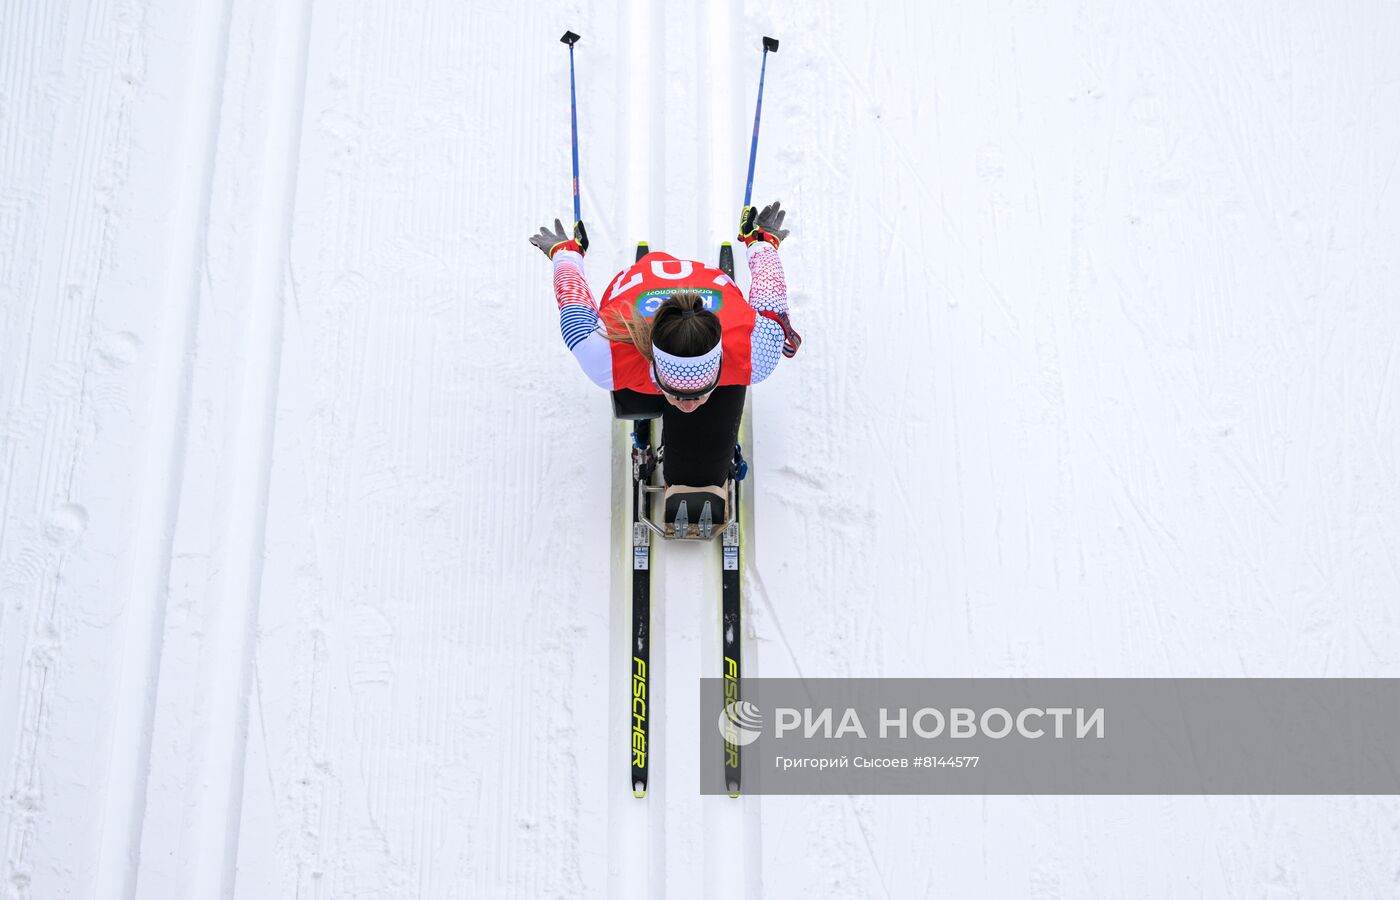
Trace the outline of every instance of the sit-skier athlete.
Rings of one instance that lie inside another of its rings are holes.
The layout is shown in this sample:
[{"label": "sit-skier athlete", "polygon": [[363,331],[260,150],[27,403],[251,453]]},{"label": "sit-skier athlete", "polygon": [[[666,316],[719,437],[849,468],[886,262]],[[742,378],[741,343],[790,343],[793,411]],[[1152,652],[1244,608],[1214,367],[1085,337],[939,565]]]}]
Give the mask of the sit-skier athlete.
[{"label": "sit-skier athlete", "polygon": [[786,213],[776,201],[760,211],[750,205],[741,211],[739,238],[746,248],[752,283],[747,301],[736,284],[718,268],[650,251],[614,278],[596,305],[581,267],[589,243],[580,222],[570,237],[556,218],[553,230],[545,226],[529,240],[553,261],[554,287],[563,339],[589,378],[601,388],[664,396],[667,404],[662,413],[662,474],[667,485],[722,485],[730,475],[747,386],[770,376],[782,355],[793,356],[801,339],[790,327],[783,269],[777,249],[790,232],[782,227]]}]

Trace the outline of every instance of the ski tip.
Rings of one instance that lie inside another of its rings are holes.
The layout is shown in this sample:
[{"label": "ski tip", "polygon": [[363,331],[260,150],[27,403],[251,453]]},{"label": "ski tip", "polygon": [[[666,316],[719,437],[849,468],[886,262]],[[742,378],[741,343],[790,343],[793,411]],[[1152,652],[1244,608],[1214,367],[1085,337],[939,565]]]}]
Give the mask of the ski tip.
[{"label": "ski tip", "polygon": [[720,245],[722,249],[725,248],[732,248],[732,243],[729,241],[723,241]]},{"label": "ski tip", "polygon": [[646,796],[646,792],[645,788],[638,789],[637,787],[634,787],[633,794],[634,798],[639,799],[644,799]]},{"label": "ski tip", "polygon": [[777,52],[779,47],[779,41],[776,39],[765,35],[762,39],[764,51],[768,51]]},{"label": "ski tip", "polygon": [[[580,35],[566,30],[566,31],[560,40],[571,47],[580,39]],[[776,49],[776,41],[775,45],[774,49]],[[765,42],[768,40],[766,37]]]}]

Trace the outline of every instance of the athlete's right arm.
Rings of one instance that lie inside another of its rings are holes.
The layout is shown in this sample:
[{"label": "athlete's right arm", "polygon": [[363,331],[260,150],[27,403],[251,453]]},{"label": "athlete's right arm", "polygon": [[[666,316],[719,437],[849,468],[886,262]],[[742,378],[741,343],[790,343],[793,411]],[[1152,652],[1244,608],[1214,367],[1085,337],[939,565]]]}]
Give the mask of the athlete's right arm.
[{"label": "athlete's right arm", "polygon": [[604,389],[611,390],[613,385],[611,343],[600,327],[598,309],[584,275],[582,255],[575,250],[561,249],[553,255],[554,289],[559,311],[560,331],[564,341],[590,379]]}]

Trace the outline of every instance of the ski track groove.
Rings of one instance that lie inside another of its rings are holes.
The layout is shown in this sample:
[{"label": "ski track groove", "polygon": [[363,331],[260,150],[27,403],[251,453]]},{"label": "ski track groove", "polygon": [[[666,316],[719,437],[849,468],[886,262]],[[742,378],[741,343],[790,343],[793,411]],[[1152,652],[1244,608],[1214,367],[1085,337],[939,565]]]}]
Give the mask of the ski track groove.
[{"label": "ski track groove", "polygon": [[185,103],[194,108],[205,107],[204,115],[188,114],[179,142],[180,168],[194,173],[194,189],[181,191],[172,220],[172,232],[187,237],[180,263],[167,269],[163,290],[166,312],[158,329],[163,338],[150,408],[157,419],[148,438],[141,496],[153,498],[138,518],[132,548],[134,563],[118,694],[114,704],[115,727],[94,890],[103,896],[130,897],[136,888],[140,835],[143,828],[155,710],[156,685],[162,657],[162,634],[166,620],[173,539],[179,510],[181,476],[184,471],[199,312],[200,287],[207,259],[207,236],[214,163],[217,150],[232,0],[225,0],[218,15],[208,15],[198,24],[204,63]]},{"label": "ski track groove", "polygon": [[[698,90],[696,128],[700,167],[695,202],[702,214],[696,217],[697,258],[714,265],[719,243],[727,239],[734,244],[736,281],[747,273],[746,252],[731,235],[745,172],[741,167],[744,106],[737,82],[753,82],[752,65],[753,53],[736,54],[736,46],[750,49],[758,42],[752,28],[736,24],[736,4],[727,0],[716,0],[696,8],[702,19],[695,30],[701,37],[695,82]],[[706,896],[762,897],[759,798],[742,793],[737,799],[722,795],[702,797],[704,892]],[[754,515],[754,477],[744,482],[739,512],[745,523],[740,549],[741,567],[740,664],[743,677],[756,676],[752,594],[757,522]],[[699,625],[701,655],[698,678],[722,676],[722,596],[718,566],[721,549],[717,541],[701,555],[708,572],[701,582],[702,609],[711,621]],[[746,399],[740,442],[751,457],[754,451],[752,443],[756,388],[751,388]],[[761,180],[756,169],[755,180],[769,189],[762,197],[774,196],[775,170],[768,169],[769,178]],[[700,759],[701,768],[718,765],[715,760]],[[699,727],[706,727],[703,714]]]},{"label": "ski track groove", "polygon": [[[92,520],[81,499],[104,515],[110,512],[108,500],[88,501],[87,453],[101,413],[99,400],[122,396],[105,371],[95,373],[95,339],[104,273],[113,265],[112,234],[120,214],[112,200],[125,186],[130,156],[129,125],[136,95],[124,67],[140,56],[141,28],[121,27],[103,33],[115,46],[109,58],[91,59],[75,53],[71,45],[79,32],[64,19],[30,18],[14,31],[39,58],[62,46],[62,65],[26,67],[51,74],[44,89],[35,89],[12,71],[9,84],[21,86],[20,120],[34,114],[28,100],[35,96],[68,96],[74,102],[59,109],[40,132],[49,152],[33,180],[46,184],[45,195],[62,193],[53,173],[60,172],[73,184],[63,222],[51,224],[36,196],[0,195],[0,212],[15,203],[37,215],[27,230],[0,218],[13,249],[22,235],[46,251],[22,250],[9,258],[28,260],[33,269],[5,278],[5,292],[19,305],[20,297],[9,289],[28,283],[28,321],[22,354],[4,356],[18,378],[5,380],[6,477],[0,544],[9,552],[12,519],[34,524],[29,510],[46,517],[36,533],[29,528],[14,536],[22,542],[16,558],[0,557],[0,570],[32,586],[27,636],[19,639],[16,619],[0,614],[0,683],[16,686],[18,697],[0,696],[0,716],[14,719],[16,747],[0,750],[13,763],[14,781],[4,805],[18,814],[6,815],[4,885],[18,896],[47,893],[55,870],[48,866],[36,874],[28,851],[51,840],[37,828],[89,812],[83,799],[62,794],[46,796],[41,770],[56,762],[62,768],[90,769],[103,723],[72,715],[70,697],[55,693],[70,669],[61,651],[67,643],[75,654],[107,652],[103,631],[121,616],[82,594],[93,578],[88,553],[75,545]],[[17,509],[13,483],[17,433],[39,438],[30,510]],[[7,127],[3,153],[7,172],[17,172],[27,160],[28,129]],[[37,338],[46,339],[50,366],[35,384],[39,406],[28,406]],[[6,652],[12,631],[23,645]],[[26,59],[26,53],[4,53],[7,59]],[[15,316],[15,308],[5,303],[5,319]],[[99,8],[88,19],[107,17]],[[46,747],[54,759],[40,760]],[[23,661],[23,675],[13,669]]]},{"label": "ski track groove", "polygon": [[[601,780],[607,796],[598,799],[609,811],[607,897],[646,898],[662,896],[666,882],[665,733],[668,723],[666,692],[668,618],[664,587],[669,566],[659,541],[652,539],[650,564],[651,594],[649,631],[648,796],[640,800],[632,796],[629,759],[632,634],[631,598],[632,554],[629,516],[618,514],[611,551],[612,565],[609,654],[595,663],[609,676],[609,728],[604,757],[596,762],[613,776]],[[616,61],[615,80],[617,95],[627,98],[626,150],[614,153],[616,194],[609,206],[620,211],[611,255],[594,262],[588,274],[597,299],[617,269],[631,264],[638,240],[660,249],[662,214],[653,185],[660,176],[666,133],[648,111],[655,107],[655,69],[666,10],[641,0],[627,0],[613,39],[621,50]],[[616,435],[621,457],[613,460],[612,510],[630,510],[630,424],[614,421],[608,428]],[[591,129],[581,132],[581,168],[604,154],[587,154],[589,139],[601,133]],[[586,90],[581,104],[601,94]]]},{"label": "ski track groove", "polygon": [[[3,698],[5,718],[17,720],[18,729],[5,729],[6,737],[0,743],[6,761],[12,760],[13,773],[5,802],[5,860],[3,884],[6,890],[26,888],[30,880],[28,850],[35,838],[34,787],[47,668],[35,655],[38,619],[46,603],[35,603],[22,632],[15,617],[8,614],[8,591],[4,610],[0,610],[0,629],[0,673],[5,675],[0,684],[18,686],[12,700],[8,690]],[[36,284],[30,292],[28,324],[24,330],[6,328],[1,338],[8,347],[10,334],[23,335],[24,349],[15,363],[6,365],[17,377],[0,379],[6,399],[5,439],[8,461],[0,539],[6,536],[12,512],[13,463],[15,456],[15,414],[25,408],[42,289]],[[13,37],[0,44],[6,58],[30,63],[12,70],[6,84],[19,86],[18,93],[26,100],[40,91],[13,73],[43,71],[28,59],[31,47],[36,57],[50,46],[37,36],[46,32],[43,15],[25,15],[19,28],[2,30]],[[23,228],[17,223],[6,228],[12,253],[6,256],[5,269],[10,270],[10,262],[34,258],[37,254],[21,246],[21,242],[41,243],[48,223],[41,219],[37,228]],[[25,157],[26,129],[6,129],[3,145],[5,172],[18,172]],[[9,554],[10,544],[0,542],[5,574],[22,574],[37,587],[45,577],[39,567],[26,563],[21,568]],[[19,300],[18,289],[11,296],[10,287],[23,285],[23,278],[8,270],[4,282],[8,299]],[[39,179],[48,182],[47,154],[36,152],[33,167],[40,171]],[[46,474],[51,457],[50,437],[46,433],[39,452]],[[35,507],[47,493],[42,481],[32,495]],[[55,124],[46,133],[50,146],[57,142]],[[18,117],[23,121],[30,105],[22,101]],[[10,303],[5,303],[6,321],[12,317]],[[13,665],[28,660],[22,674]],[[6,646],[12,639],[20,645],[12,649]],[[21,802],[29,806],[27,813],[19,811]],[[43,569],[60,564],[44,561]],[[42,272],[29,276],[37,283]],[[16,358],[6,353],[6,361]],[[45,421],[46,430],[54,423]]]},{"label": "ski track groove", "polygon": [[[160,739],[159,780],[146,791],[146,805],[156,804],[163,814],[142,824],[142,857],[176,863],[142,868],[137,891],[226,897],[233,894],[252,672],[280,355],[286,243],[294,184],[310,4],[288,5],[282,12],[291,19],[272,29],[271,45],[282,48],[275,65],[253,73],[260,24],[244,14],[248,6],[225,7],[225,48],[215,107],[219,129],[231,139],[212,160],[214,198],[205,213],[204,247],[212,230],[223,236],[247,210],[229,210],[226,205],[248,203],[259,227],[247,242],[230,241],[232,270],[247,278],[237,299],[232,359],[220,344],[194,361],[194,403],[202,420],[223,386],[235,401],[229,428],[195,438],[194,478],[207,474],[209,487],[182,498],[173,542],[180,551],[179,615],[166,623],[163,667],[194,665],[204,697],[196,709],[188,689],[172,671],[158,681],[154,734]],[[202,309],[200,332],[229,315],[229,298],[217,277],[226,259],[205,257],[205,273],[214,274],[194,293]],[[271,99],[263,131],[247,129],[241,118],[249,93],[257,91],[266,72]],[[193,792],[183,819],[177,822],[164,810],[173,792]],[[168,758],[169,747],[186,747],[189,757],[179,762]],[[207,472],[208,460],[232,457],[216,474]],[[246,197],[234,195],[246,177],[255,187]],[[211,533],[204,532],[201,512],[216,521]],[[206,597],[216,600],[212,609],[198,602]],[[206,587],[199,599],[186,591]]]}]

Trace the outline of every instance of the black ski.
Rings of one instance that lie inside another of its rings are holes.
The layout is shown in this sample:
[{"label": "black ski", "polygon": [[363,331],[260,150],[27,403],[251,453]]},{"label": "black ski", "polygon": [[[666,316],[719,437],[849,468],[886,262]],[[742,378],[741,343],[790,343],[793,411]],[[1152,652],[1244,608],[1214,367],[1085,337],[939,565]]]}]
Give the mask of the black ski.
[{"label": "black ski", "polygon": [[[736,445],[734,466],[731,472],[734,505],[727,525],[722,534],[721,571],[722,602],[721,612],[722,667],[725,704],[731,718],[738,712],[735,706],[740,700],[741,674],[741,623],[740,486],[745,468],[740,447]],[[727,735],[724,752],[725,782],[730,797],[738,797],[740,787],[740,746]],[[720,246],[719,267],[733,282],[735,275],[733,249],[728,241]]]},{"label": "black ski", "polygon": [[[643,484],[649,482],[654,465],[651,447],[651,421],[645,418],[633,420],[633,482],[631,494],[632,592],[632,625],[631,696],[629,713],[632,781],[634,797],[644,798],[648,787],[649,697],[649,645],[651,584],[650,561],[650,530],[642,519]],[[636,259],[640,260],[648,251],[648,243],[642,242],[637,245]]]}]

